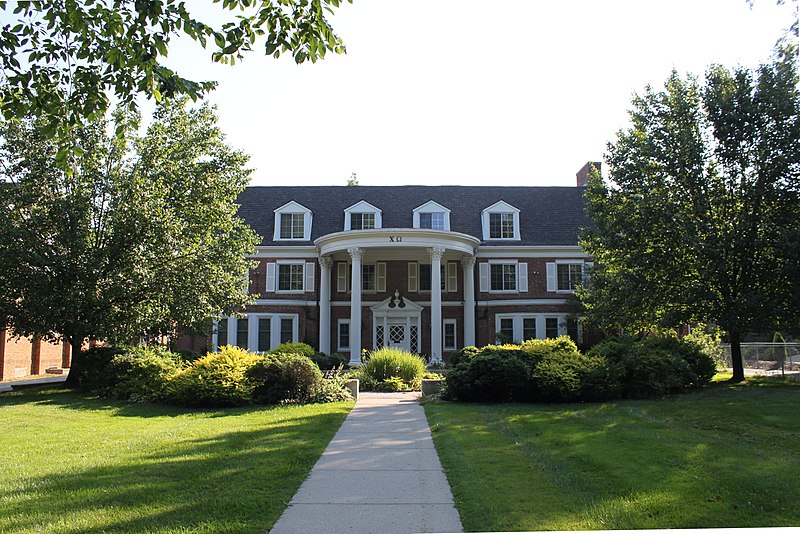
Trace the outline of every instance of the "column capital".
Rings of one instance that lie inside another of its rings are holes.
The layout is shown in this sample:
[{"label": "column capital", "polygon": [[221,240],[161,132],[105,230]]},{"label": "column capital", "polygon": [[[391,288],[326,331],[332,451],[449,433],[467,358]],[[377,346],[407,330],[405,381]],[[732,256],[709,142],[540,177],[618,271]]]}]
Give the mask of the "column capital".
[{"label": "column capital", "polygon": [[432,261],[440,261],[446,250],[445,248],[441,247],[434,247],[428,249],[430,256]]},{"label": "column capital", "polygon": [[475,256],[466,256],[462,258],[461,262],[464,267],[469,269],[473,269],[475,265],[476,261],[476,260]]},{"label": "column capital", "polygon": [[355,259],[361,260],[364,254],[364,250],[362,248],[356,247],[352,247],[347,249],[347,251],[350,255],[353,260],[357,260]]},{"label": "column capital", "polygon": [[319,263],[321,267],[322,268],[328,270],[332,267],[333,261],[331,257],[329,256],[321,256],[319,259]]}]

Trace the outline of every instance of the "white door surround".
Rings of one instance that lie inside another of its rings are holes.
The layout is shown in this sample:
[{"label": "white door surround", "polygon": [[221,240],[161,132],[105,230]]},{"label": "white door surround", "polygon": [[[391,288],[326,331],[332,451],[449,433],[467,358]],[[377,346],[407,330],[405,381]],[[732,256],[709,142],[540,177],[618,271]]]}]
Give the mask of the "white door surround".
[{"label": "white door surround", "polygon": [[418,354],[421,348],[421,319],[423,307],[407,299],[395,291],[395,295],[370,308],[372,313],[373,333],[373,344],[374,348],[387,347],[398,347]]}]

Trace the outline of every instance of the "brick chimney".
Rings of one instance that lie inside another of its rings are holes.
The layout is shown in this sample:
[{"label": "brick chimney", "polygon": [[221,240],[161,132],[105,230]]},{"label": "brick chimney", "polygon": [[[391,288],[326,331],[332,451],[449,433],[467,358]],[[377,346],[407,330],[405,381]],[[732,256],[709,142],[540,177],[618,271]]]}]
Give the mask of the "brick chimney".
[{"label": "brick chimney", "polygon": [[577,183],[577,187],[585,187],[589,176],[591,172],[593,167],[600,171],[601,169],[601,162],[588,162],[576,173]]}]

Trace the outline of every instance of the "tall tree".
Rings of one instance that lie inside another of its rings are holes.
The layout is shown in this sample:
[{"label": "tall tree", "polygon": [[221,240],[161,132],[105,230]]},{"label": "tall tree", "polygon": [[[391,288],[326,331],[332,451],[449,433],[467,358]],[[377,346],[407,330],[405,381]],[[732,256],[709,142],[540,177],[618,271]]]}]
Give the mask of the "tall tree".
[{"label": "tall tree", "polygon": [[257,243],[255,233],[237,216],[235,200],[246,184],[250,171],[244,167],[247,157],[226,145],[212,108],[188,109],[185,99],[166,102],[157,109],[153,123],[142,138],[135,139],[136,123],[130,116],[118,115],[122,135],[110,135],[102,122],[77,130],[82,152],[70,174],[51,165],[57,147],[28,121],[6,123],[2,132],[0,190],[0,315],[18,335],[38,335],[50,340],[67,339],[76,353],[85,340],[133,341],[149,335],[174,333],[178,325],[200,328],[219,313],[227,313],[248,301],[243,282],[248,266],[245,257]]},{"label": "tall tree", "polygon": [[580,293],[589,320],[606,329],[642,329],[652,325],[666,327],[690,321],[715,322],[730,334],[735,382],[744,379],[740,342],[745,333],[769,331],[798,320],[797,299],[800,294],[800,141],[800,103],[795,50],[787,49],[771,63],[754,70],[710,67],[704,83],[672,73],[661,92],[648,89],[633,100],[630,129],[619,132],[615,143],[609,145],[607,184],[595,173],[587,187],[588,211],[595,226],[584,235],[583,246],[597,261],[593,276]]},{"label": "tall tree", "polygon": [[163,65],[171,40],[180,35],[188,36],[204,47],[213,43],[212,60],[231,64],[263,40],[265,53],[276,57],[289,52],[297,63],[323,58],[327,52],[342,53],[346,48],[324,17],[345,0],[206,0],[205,5],[215,5],[224,15],[214,24],[196,19],[189,10],[198,4],[197,0],[32,0],[9,2],[0,0],[5,22],[0,32],[0,111],[5,119],[38,116],[47,136],[62,139],[59,163],[66,163],[74,145],[70,132],[73,127],[104,116],[109,108],[109,93],[125,106],[135,107],[138,94],[157,99],[185,94],[194,99],[214,86],[214,82],[189,80]]}]

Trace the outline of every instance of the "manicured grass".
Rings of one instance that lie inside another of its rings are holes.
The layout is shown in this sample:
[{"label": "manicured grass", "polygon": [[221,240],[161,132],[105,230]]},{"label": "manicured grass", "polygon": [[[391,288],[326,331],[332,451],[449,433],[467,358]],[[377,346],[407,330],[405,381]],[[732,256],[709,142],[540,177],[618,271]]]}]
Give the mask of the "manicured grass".
[{"label": "manicured grass", "polygon": [[158,405],[132,404],[88,398],[63,389],[50,388],[0,394],[0,532],[29,533],[94,532],[265,532],[273,525],[352,407],[352,403],[317,405],[194,410]]},{"label": "manicured grass", "polygon": [[472,531],[564,530],[800,526],[800,418],[800,381],[773,379],[750,379],[747,384],[735,385],[717,382],[703,391],[652,401],[621,401],[612,403],[547,405],[525,404],[497,405],[426,402],[425,411],[465,529]]}]

